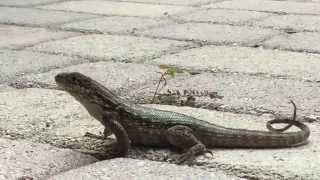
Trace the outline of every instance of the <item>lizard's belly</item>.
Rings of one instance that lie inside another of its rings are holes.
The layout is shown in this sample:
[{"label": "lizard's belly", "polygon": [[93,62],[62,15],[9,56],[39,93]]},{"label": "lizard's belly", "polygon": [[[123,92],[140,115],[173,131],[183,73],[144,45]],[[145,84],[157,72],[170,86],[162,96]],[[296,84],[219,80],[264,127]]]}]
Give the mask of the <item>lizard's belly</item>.
[{"label": "lizard's belly", "polygon": [[137,127],[135,128],[128,128],[127,132],[131,141],[132,144],[137,145],[142,145],[160,147],[166,147],[170,145],[165,135],[165,130],[162,130],[150,128]]}]

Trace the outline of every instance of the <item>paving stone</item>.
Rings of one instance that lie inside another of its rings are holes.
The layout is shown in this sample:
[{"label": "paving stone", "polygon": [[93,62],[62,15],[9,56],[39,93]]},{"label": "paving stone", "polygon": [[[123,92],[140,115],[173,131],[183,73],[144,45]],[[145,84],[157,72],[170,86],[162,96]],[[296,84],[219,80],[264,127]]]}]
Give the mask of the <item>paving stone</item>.
[{"label": "paving stone", "polygon": [[316,3],[320,2],[320,0],[286,0],[288,1],[301,2],[312,2]]},{"label": "paving stone", "polygon": [[247,27],[224,25],[213,24],[197,23],[187,23],[183,24],[174,24],[162,27],[152,29],[142,32],[142,34],[158,37],[163,37],[175,39],[186,40],[196,40],[212,42],[221,43],[253,43],[263,39],[278,32],[276,31],[251,27]]},{"label": "paving stone", "polygon": [[61,53],[69,55],[73,55],[97,60],[104,60],[127,61],[135,61],[143,59],[143,60],[159,56],[165,53],[178,50],[183,47],[188,45],[187,43],[178,41],[153,39],[141,37],[126,36],[108,35],[87,35],[51,42],[43,43],[27,49],[45,52],[56,53]]},{"label": "paving stone", "polygon": [[14,79],[18,76],[24,75],[24,74],[41,72],[48,71],[55,68],[67,66],[69,65],[83,63],[89,61],[84,59],[78,58],[67,57],[59,55],[53,55],[34,52],[24,51],[0,50],[0,83],[7,82]]},{"label": "paving stone", "polygon": [[[207,100],[206,102],[218,105],[218,104],[222,104],[216,108],[226,111],[257,114],[259,115],[263,113],[273,113],[291,116],[292,112],[292,106],[288,103],[291,98],[296,103],[298,110],[298,114],[301,118],[305,118],[310,115],[320,116],[319,105],[320,99],[318,95],[320,91],[319,83],[313,82],[307,82],[289,79],[282,79],[270,77],[263,77],[241,74],[243,73],[201,73],[203,74],[195,75],[181,76],[167,81],[167,86],[160,92],[166,92],[168,88],[173,92],[178,91],[188,90],[216,92],[224,98],[220,99],[215,99]],[[154,87],[150,87],[150,89],[146,88],[131,92],[137,96],[152,96],[151,90]]]},{"label": "paving stone", "polygon": [[3,98],[0,102],[1,111],[0,120],[1,127],[0,128],[0,135],[6,137],[13,139],[26,139],[38,142],[54,144],[54,140],[58,144],[60,139],[64,139],[66,135],[76,138],[77,137],[83,136],[86,131],[99,132],[102,127],[98,121],[91,118],[84,108],[69,95],[62,91],[32,88],[1,92],[0,95]]},{"label": "paving stone", "polygon": [[164,5],[150,4],[138,3],[118,2],[112,1],[90,0],[85,0],[83,1],[72,1],[59,3],[46,6],[41,6],[41,8],[48,9],[63,10],[81,12],[110,15],[125,16],[132,16],[153,17],[160,17],[184,12],[194,10],[190,7],[176,6]]},{"label": "paving stone", "polygon": [[299,51],[316,52],[319,53],[320,51],[320,33],[314,32],[300,32],[302,33],[287,34],[276,36],[264,42],[264,44],[270,47],[282,49],[286,49],[290,50]]},{"label": "paving stone", "polygon": [[66,149],[60,149],[49,145],[36,143],[31,142],[23,140],[19,140],[15,141],[2,138],[0,138],[0,179],[17,179],[20,177],[25,177],[25,179],[31,178],[35,180],[38,179],[46,179],[51,176],[55,175],[61,172],[65,171],[85,165],[96,162],[97,160],[91,156],[82,154],[78,152]]},{"label": "paving stone", "polygon": [[35,28],[25,27],[6,25],[0,25],[0,48],[13,48],[11,49],[19,48],[33,44],[45,41],[53,40],[58,39],[75,36],[80,35],[79,33],[69,32],[57,31],[53,31],[41,28]]},{"label": "paving stone", "polygon": [[305,2],[294,2],[270,0],[244,0],[240,1],[236,0],[231,0],[233,1],[225,1],[218,3],[208,5],[207,7],[235,9],[250,10],[259,11],[278,12],[289,13],[310,14],[320,14],[320,4],[309,2],[311,3]]},{"label": "paving stone", "polygon": [[181,5],[200,5],[205,4],[210,2],[212,2],[210,3],[215,2],[219,0],[187,0],[189,1],[181,0],[128,0],[126,1],[133,2],[140,2],[147,3],[160,4],[164,4]]},{"label": "paving stone", "polygon": [[[23,138],[38,142],[44,142],[54,144],[57,146],[66,146],[75,149],[87,148],[88,149],[95,149],[95,146],[106,146],[102,141],[97,142],[92,139],[82,139],[85,132],[97,133],[103,129],[96,120],[92,120],[85,111],[83,107],[70,96],[66,92],[60,91],[40,89],[24,89],[13,91],[0,93],[0,129],[1,135],[14,139]],[[214,171],[223,170],[238,176],[255,179],[278,179],[282,177],[289,179],[298,179],[302,177],[306,179],[317,179],[319,170],[317,151],[319,144],[320,127],[316,124],[308,123],[311,129],[310,144],[298,148],[265,150],[225,149],[213,149],[214,157],[205,155],[196,159],[199,165],[193,167],[204,169],[208,171]],[[148,105],[151,107],[183,113],[188,115],[224,126],[232,128],[237,128],[257,130],[265,130],[265,123],[272,117],[264,116],[257,116],[216,111],[211,111],[197,108],[153,105]],[[148,148],[145,150],[133,147],[130,151],[129,158],[150,159],[154,160],[158,156],[167,157],[174,151],[163,150]],[[309,161],[311,157],[314,161]],[[290,105],[285,104],[286,107]]]},{"label": "paving stone", "polygon": [[252,24],[264,27],[271,27],[277,29],[286,29],[300,31],[320,31],[320,16],[304,15],[275,15],[254,23]]},{"label": "paving stone", "polygon": [[164,163],[144,160],[139,160],[124,158],[119,158],[115,159],[109,160],[96,163],[66,172],[50,178],[49,180],[53,180],[70,179],[70,180],[85,179],[97,180],[104,179],[130,179],[134,180],[163,179],[173,179],[177,180],[194,179],[208,179],[231,180],[240,180],[241,178],[226,175],[220,172],[208,172],[203,170],[191,168],[191,167]]},{"label": "paving stone", "polygon": [[11,87],[3,84],[0,84],[0,92],[2,92],[14,90],[15,89]]},{"label": "paving stone", "polygon": [[103,62],[96,63],[90,63],[71,66],[65,68],[55,69],[50,71],[46,73],[38,74],[33,74],[19,77],[14,84],[19,88],[24,88],[29,86],[33,87],[37,87],[37,85],[45,85],[51,87],[56,87],[54,76],[62,72],[80,72],[89,76],[105,85],[109,88],[113,90],[120,91],[119,93],[124,93],[129,90],[132,90],[136,88],[140,88],[145,85],[150,85],[156,87],[157,81],[159,80],[160,76],[161,69],[159,67],[151,65],[131,64],[125,63]]},{"label": "paving stone", "polygon": [[232,10],[218,9],[206,9],[208,10],[203,10],[184,15],[179,16],[178,19],[181,19],[185,21],[209,22],[222,23],[228,23],[232,24],[237,23],[244,23],[248,21],[265,17],[270,16],[270,14],[261,12],[247,11]]},{"label": "paving stone", "polygon": [[61,26],[62,28],[89,31],[97,32],[95,31],[102,32],[123,33],[132,33],[136,31],[137,30],[145,29],[154,26],[159,26],[159,25],[167,23],[167,21],[165,21],[150,19],[135,17],[130,17],[110,16],[112,17],[108,17],[93,19],[77,22],[68,23]]},{"label": "paving stone", "polygon": [[162,56],[162,57],[146,62],[148,63],[160,65],[166,65],[178,67],[185,69],[196,70],[203,70],[217,72],[238,72],[252,74],[264,74],[267,76],[271,75],[276,76],[289,77],[299,79],[314,81],[320,81],[320,73],[319,75],[320,67],[320,56],[316,54],[300,53],[276,50],[268,50],[261,48],[235,47],[219,46],[206,46],[204,47],[191,49],[174,54]]},{"label": "paving stone", "polygon": [[86,15],[74,13],[66,12],[53,11],[34,9],[22,8],[4,7],[0,7],[0,22],[3,23],[27,25],[36,25],[53,26],[58,23],[62,23],[67,22],[74,21],[82,19],[86,19],[96,17],[98,16],[90,15]]},{"label": "paving stone", "polygon": [[1,0],[0,3],[0,5],[15,6],[17,7],[24,6],[36,5],[49,3],[61,1],[62,0],[30,0],[26,1],[16,0]]}]

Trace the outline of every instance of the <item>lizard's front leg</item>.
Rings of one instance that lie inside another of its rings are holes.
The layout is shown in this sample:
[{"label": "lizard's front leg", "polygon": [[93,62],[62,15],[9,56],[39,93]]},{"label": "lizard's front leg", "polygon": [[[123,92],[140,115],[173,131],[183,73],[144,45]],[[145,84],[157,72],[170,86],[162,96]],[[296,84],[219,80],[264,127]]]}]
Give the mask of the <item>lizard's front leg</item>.
[{"label": "lizard's front leg", "polygon": [[197,139],[193,134],[193,133],[192,129],[186,126],[181,125],[177,125],[168,129],[166,133],[166,137],[169,142],[174,146],[184,150],[185,152],[177,159],[177,163],[180,164],[186,161],[187,161],[189,165],[190,165],[197,155],[203,154],[207,152],[209,152],[206,148],[204,144]]},{"label": "lizard's front leg", "polygon": [[120,123],[118,120],[120,117],[118,113],[109,112],[105,112],[103,115],[103,120],[105,125],[106,124],[114,134],[116,136],[117,142],[116,148],[115,151],[116,151],[115,153],[119,156],[123,156],[127,155],[128,151],[128,150],[130,147],[130,142],[129,137],[125,129]]}]

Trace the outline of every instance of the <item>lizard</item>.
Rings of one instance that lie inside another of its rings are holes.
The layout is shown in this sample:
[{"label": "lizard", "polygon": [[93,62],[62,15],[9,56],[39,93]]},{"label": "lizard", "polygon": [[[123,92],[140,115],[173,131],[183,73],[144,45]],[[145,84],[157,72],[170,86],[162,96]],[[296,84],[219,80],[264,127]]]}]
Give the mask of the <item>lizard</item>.
[{"label": "lizard", "polygon": [[[104,133],[107,137],[109,129],[114,134],[117,140],[116,149],[117,156],[126,156],[131,145],[138,145],[160,147],[175,147],[184,151],[175,159],[176,163],[180,164],[185,162],[192,163],[196,156],[209,152],[211,153],[207,148],[221,147],[226,148],[283,148],[303,145],[308,143],[308,138],[310,134],[310,129],[303,123],[296,120],[296,107],[294,103],[294,115],[293,119],[286,117],[273,119],[267,122],[267,127],[270,131],[263,131],[242,129],[228,128],[189,116],[184,114],[142,106],[138,104],[132,103],[119,97],[114,93],[103,85],[87,76],[77,72],[64,72],[56,75],[55,80],[59,88],[67,92],[83,105],[89,113],[92,116],[103,124],[105,128]],[[293,125],[297,127],[301,130],[294,132],[282,132]],[[271,124],[287,124],[287,127],[280,129],[273,128]]]}]

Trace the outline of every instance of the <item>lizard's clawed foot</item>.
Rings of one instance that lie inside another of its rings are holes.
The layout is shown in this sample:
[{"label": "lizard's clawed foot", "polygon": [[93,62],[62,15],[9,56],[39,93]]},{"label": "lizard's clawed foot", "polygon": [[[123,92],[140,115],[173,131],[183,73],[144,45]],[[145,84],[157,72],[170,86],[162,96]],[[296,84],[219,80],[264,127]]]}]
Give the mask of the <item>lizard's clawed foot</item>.
[{"label": "lizard's clawed foot", "polygon": [[209,150],[202,144],[197,144],[188,150],[188,151],[177,157],[175,163],[178,164],[183,164],[185,163],[190,166],[193,165],[194,161],[198,155],[203,155],[201,154],[210,153],[213,157],[213,153]]},{"label": "lizard's clawed foot", "polygon": [[206,148],[204,151],[204,155],[205,153],[209,153],[212,157],[213,155],[212,151],[210,151],[210,150]]},{"label": "lizard's clawed foot", "polygon": [[112,147],[108,152],[109,154],[115,157],[124,157],[128,154],[126,153],[121,153],[121,151],[119,151],[119,148],[116,144],[112,146]]},{"label": "lizard's clawed foot", "polygon": [[189,151],[185,153],[184,153],[176,158],[175,163],[178,164],[182,164],[186,163],[189,167],[190,166],[193,164],[193,160],[194,161],[196,156]]}]

